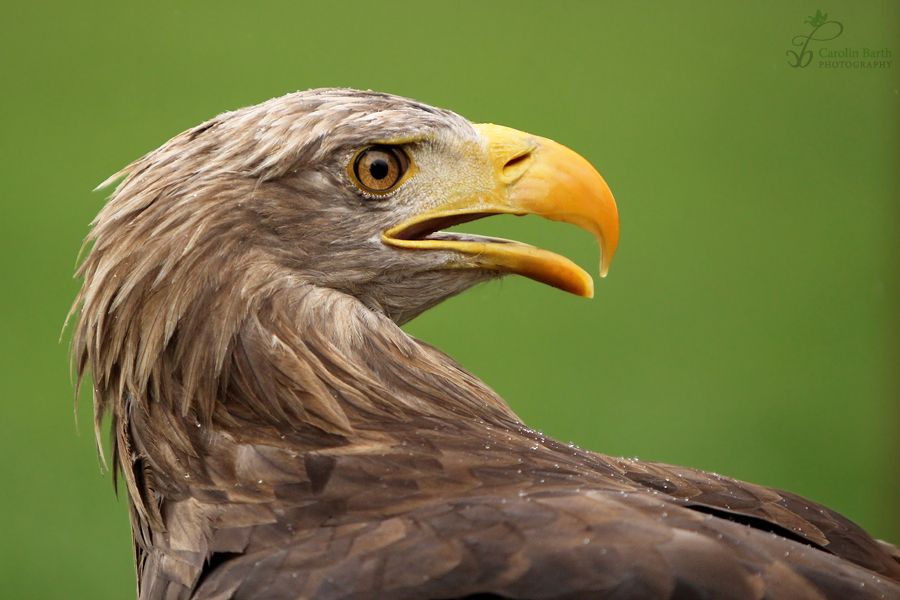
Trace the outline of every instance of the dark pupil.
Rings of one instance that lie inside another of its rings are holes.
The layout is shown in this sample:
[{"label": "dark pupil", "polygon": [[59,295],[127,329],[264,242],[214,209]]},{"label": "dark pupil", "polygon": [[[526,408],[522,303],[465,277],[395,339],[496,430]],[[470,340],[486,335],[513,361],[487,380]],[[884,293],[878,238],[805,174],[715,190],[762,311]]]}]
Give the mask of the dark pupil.
[{"label": "dark pupil", "polygon": [[380,180],[387,176],[389,169],[388,163],[383,159],[377,159],[371,163],[370,168],[370,173],[373,178],[377,180]]}]

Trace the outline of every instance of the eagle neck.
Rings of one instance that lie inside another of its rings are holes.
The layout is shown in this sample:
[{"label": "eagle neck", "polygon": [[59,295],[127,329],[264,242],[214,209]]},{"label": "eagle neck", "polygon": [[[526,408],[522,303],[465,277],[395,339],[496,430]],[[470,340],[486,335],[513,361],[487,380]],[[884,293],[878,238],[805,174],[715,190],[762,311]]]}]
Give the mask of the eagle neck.
[{"label": "eagle neck", "polygon": [[[494,391],[442,352],[408,335],[387,316],[368,307],[354,297],[342,292],[313,285],[303,285],[271,298],[261,307],[259,320],[255,323],[251,319],[241,333],[236,352],[265,353],[274,372],[290,374],[279,394],[284,413],[301,416],[306,421],[330,433],[353,436],[369,428],[418,416],[456,421],[472,419],[504,426],[515,426],[521,423],[508,406]],[[262,335],[253,332],[257,324],[265,331]]]}]

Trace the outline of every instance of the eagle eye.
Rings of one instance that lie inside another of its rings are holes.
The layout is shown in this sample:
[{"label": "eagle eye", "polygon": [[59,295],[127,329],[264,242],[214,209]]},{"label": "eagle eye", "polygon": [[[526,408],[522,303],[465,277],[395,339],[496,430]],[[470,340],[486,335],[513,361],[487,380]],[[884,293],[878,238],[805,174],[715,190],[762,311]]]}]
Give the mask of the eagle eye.
[{"label": "eagle eye", "polygon": [[366,148],[357,155],[353,164],[354,183],[365,192],[375,194],[383,194],[393,190],[401,182],[409,167],[409,159],[405,152],[395,146],[378,145]]}]

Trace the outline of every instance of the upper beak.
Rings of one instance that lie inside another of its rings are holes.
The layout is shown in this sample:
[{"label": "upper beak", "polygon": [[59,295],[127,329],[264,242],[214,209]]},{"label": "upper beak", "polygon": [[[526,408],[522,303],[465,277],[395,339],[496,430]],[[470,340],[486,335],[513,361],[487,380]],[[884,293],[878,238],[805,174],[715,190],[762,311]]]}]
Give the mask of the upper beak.
[{"label": "upper beak", "polygon": [[386,243],[404,248],[454,250],[464,257],[452,266],[489,268],[519,274],[584,297],[593,297],[593,281],[588,274],[569,259],[548,251],[516,242],[488,238],[484,241],[465,241],[453,239],[413,239],[416,231],[436,230],[443,226],[494,214],[533,214],[552,220],[570,223],[588,231],[597,238],[601,250],[600,275],[605,276],[618,243],[619,225],[616,205],[611,192],[602,177],[585,159],[573,151],[551,140],[493,124],[482,124],[474,126],[486,141],[484,168],[490,170],[491,189],[454,197],[386,231],[382,237]]}]

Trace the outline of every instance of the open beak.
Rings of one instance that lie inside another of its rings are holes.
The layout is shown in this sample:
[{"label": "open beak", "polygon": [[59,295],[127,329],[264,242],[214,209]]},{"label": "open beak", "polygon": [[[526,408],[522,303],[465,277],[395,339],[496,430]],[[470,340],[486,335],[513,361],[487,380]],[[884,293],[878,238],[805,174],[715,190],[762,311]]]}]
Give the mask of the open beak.
[{"label": "open beak", "polygon": [[486,156],[482,166],[489,170],[490,189],[454,197],[386,231],[382,237],[385,243],[408,249],[452,250],[460,254],[460,260],[450,266],[485,268],[515,273],[584,297],[593,297],[593,279],[571,260],[552,252],[517,242],[499,239],[439,232],[443,228],[495,214],[536,215],[555,221],[571,223],[592,233],[598,240],[601,254],[600,275],[605,276],[618,243],[619,225],[616,205],[611,192],[602,177],[585,159],[573,151],[551,140],[493,124],[474,125],[486,142]]}]

